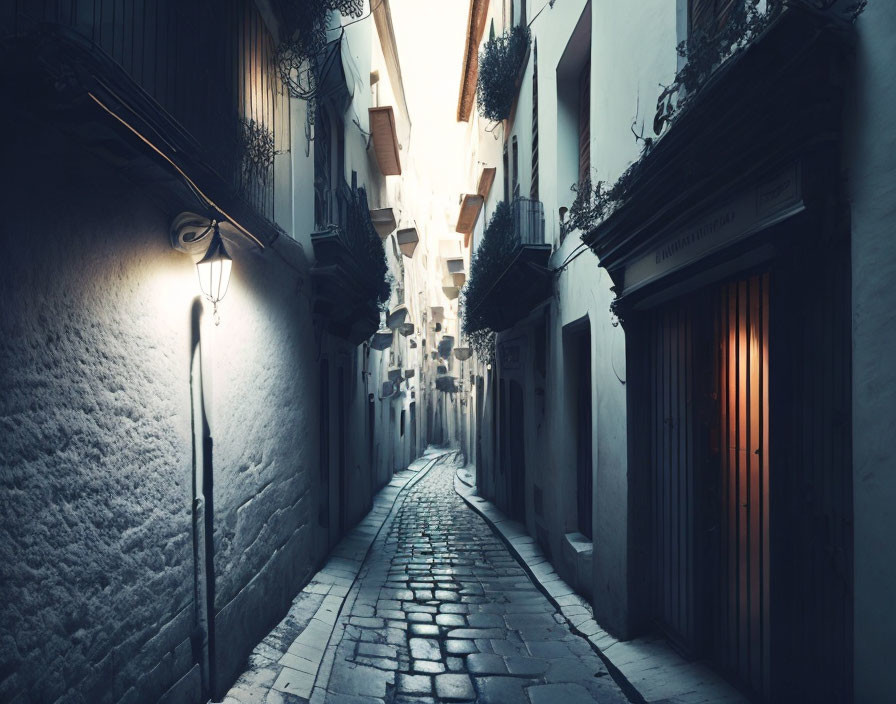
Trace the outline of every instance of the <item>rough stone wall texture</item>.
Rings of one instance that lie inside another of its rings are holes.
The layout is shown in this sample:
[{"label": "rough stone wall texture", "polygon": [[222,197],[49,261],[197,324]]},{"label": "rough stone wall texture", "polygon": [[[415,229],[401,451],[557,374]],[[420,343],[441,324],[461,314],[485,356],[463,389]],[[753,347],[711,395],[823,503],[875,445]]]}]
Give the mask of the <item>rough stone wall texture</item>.
[{"label": "rough stone wall texture", "polygon": [[[0,700],[22,702],[154,702],[180,680],[171,700],[195,701],[197,680],[189,638],[193,620],[192,493],[192,446],[190,392],[190,308],[197,288],[190,259],[169,249],[167,231],[172,216],[120,173],[51,132],[14,126],[20,138],[5,151],[5,181],[0,196],[4,220],[0,244],[0,575]],[[203,323],[203,340],[213,376],[207,390],[215,449],[215,534],[219,652],[229,656],[219,670],[225,678],[283,613],[312,567],[305,527],[314,513],[312,498],[316,441],[305,410],[316,401],[315,356],[305,300],[296,287],[297,277],[273,256],[235,251],[234,282],[222,306],[221,327]]]}]

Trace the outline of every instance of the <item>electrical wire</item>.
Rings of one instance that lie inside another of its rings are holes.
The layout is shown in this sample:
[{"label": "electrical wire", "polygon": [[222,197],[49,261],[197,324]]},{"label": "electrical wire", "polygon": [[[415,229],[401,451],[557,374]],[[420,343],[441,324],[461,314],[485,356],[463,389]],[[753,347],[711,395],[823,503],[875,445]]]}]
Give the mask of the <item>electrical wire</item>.
[{"label": "electrical wire", "polygon": [[124,126],[168,163],[176,171],[195,193],[202,197],[204,204],[219,213],[261,249],[265,250],[265,245],[229,215],[200,189],[180,167],[166,154],[135,128],[106,105],[90,91],[87,95],[101,108]]}]

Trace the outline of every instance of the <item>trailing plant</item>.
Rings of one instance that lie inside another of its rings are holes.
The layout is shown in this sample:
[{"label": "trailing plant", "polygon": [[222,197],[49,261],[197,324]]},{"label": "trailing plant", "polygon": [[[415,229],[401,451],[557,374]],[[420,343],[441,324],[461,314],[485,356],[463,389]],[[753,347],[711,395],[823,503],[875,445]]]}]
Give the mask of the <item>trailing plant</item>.
[{"label": "trailing plant", "polygon": [[358,187],[347,210],[346,227],[349,241],[356,243],[354,250],[363,271],[368,273],[373,286],[376,302],[382,311],[388,306],[393,278],[390,274],[382,241],[370,218],[365,189]]},{"label": "trailing plant", "polygon": [[319,61],[327,44],[327,32],[330,13],[335,11],[344,16],[359,18],[363,14],[364,0],[276,0],[281,20],[281,39],[276,49],[275,59],[281,80],[292,97],[311,100],[315,97],[320,73]]},{"label": "trailing plant", "polygon": [[513,230],[513,225],[510,204],[502,200],[497,206],[485,230],[483,240],[472,259],[470,267],[470,274],[462,292],[463,320],[463,332],[468,336],[476,332],[489,329],[480,310],[480,304],[494,283],[503,273],[516,246]]},{"label": "trailing plant", "polygon": [[828,15],[853,23],[867,6],[867,0],[855,0],[851,2],[840,0],[767,0],[763,11],[759,11],[757,0],[742,0],[734,4],[726,24],[718,32],[710,32],[700,28],[677,46],[677,53],[686,61],[669,86],[664,86],[657,102],[657,110],[654,120],[654,133],[659,136],[686,103],[692,99],[717,68],[728,59],[743,50],[771,24],[787,6],[798,6],[813,12]]},{"label": "trailing plant", "polygon": [[494,364],[495,360],[495,349],[496,333],[488,328],[470,333],[466,336],[469,344],[477,358],[481,363],[488,364]]},{"label": "trailing plant", "polygon": [[[657,103],[657,111],[654,121],[654,132],[658,137],[680,112],[687,102],[693,99],[718,66],[750,45],[787,6],[800,6],[814,12],[835,16],[839,19],[854,22],[867,5],[867,0],[858,0],[844,4],[841,0],[767,0],[765,10],[759,11],[755,0],[748,0],[742,3],[736,3],[727,24],[718,32],[713,34],[699,30],[677,47],[677,51],[686,61],[669,86],[664,86]],[[658,140],[635,133],[636,139],[644,144],[641,154],[611,186],[601,180],[593,185],[589,179],[571,189],[576,195],[568,213],[568,218],[561,227],[564,234],[577,229],[585,235],[627,200],[639,175],[643,157],[653,148]]]},{"label": "trailing plant", "polygon": [[479,113],[487,119],[497,122],[509,117],[517,90],[517,80],[528,51],[531,37],[528,27],[523,25],[516,25],[508,32],[496,37],[493,30],[479,57],[477,92],[477,101]]}]

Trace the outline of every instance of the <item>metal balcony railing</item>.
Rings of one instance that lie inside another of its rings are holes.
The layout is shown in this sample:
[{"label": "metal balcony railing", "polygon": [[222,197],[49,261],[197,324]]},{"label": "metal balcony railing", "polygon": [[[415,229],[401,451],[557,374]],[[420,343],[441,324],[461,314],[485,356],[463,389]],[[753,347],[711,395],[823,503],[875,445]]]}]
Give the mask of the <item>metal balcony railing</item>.
[{"label": "metal balcony railing", "polygon": [[511,204],[511,209],[514,237],[520,245],[541,245],[545,243],[545,222],[543,205],[541,201],[525,198],[515,198]]}]

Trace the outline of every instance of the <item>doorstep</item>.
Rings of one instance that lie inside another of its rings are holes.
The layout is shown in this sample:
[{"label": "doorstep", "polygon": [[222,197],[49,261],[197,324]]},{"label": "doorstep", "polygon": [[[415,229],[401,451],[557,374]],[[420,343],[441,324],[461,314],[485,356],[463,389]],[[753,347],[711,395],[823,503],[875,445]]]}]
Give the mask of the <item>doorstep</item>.
[{"label": "doorstep", "polygon": [[500,536],[534,581],[568,622],[572,630],[586,638],[605,663],[610,673],[629,698],[637,702],[674,702],[678,704],[705,704],[714,703],[747,704],[751,701],[705,663],[689,661],[678,654],[662,636],[643,637],[620,642],[596,624],[590,603],[578,595],[556,572],[533,537],[529,535],[524,525],[510,519],[492,503],[477,494],[474,484],[475,472],[465,467],[463,473],[459,469],[454,482],[455,490],[467,504],[481,515]]},{"label": "doorstep", "polygon": [[330,554],[324,566],[295,598],[286,616],[250,654],[247,668],[223,699],[223,704],[255,704],[266,701],[270,691],[310,699],[318,677],[329,677],[327,667],[321,668],[332,632],[347,596],[376,537],[404,491],[414,485],[441,459],[451,452],[428,450],[405,470],[395,473],[391,481],[374,496],[372,509],[358,524],[346,533]]}]

